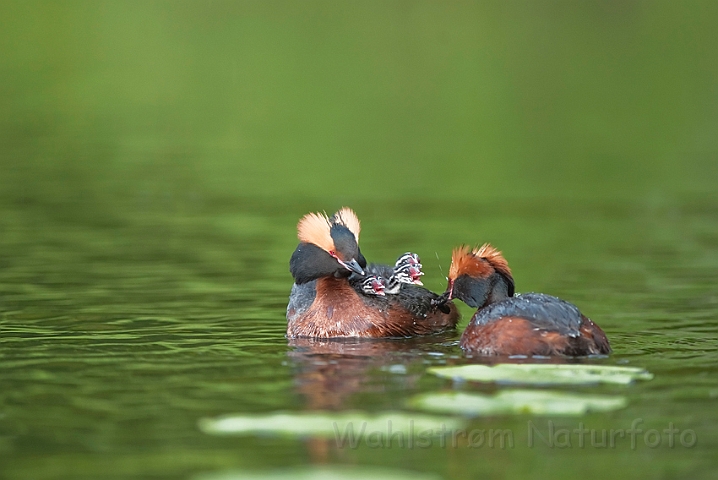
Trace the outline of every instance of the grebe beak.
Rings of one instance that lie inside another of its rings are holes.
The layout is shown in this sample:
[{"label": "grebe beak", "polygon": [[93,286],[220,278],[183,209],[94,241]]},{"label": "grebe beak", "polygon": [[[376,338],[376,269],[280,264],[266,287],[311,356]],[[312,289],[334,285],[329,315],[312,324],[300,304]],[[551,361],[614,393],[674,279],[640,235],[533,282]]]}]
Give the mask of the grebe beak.
[{"label": "grebe beak", "polygon": [[431,305],[436,307],[440,309],[444,313],[450,313],[450,308],[446,304],[449,300],[448,296],[449,292],[444,292],[444,293],[431,301]]},{"label": "grebe beak", "polygon": [[345,262],[335,257],[338,262],[347,269],[360,275],[364,275],[365,274],[363,270],[356,260],[355,259]]}]

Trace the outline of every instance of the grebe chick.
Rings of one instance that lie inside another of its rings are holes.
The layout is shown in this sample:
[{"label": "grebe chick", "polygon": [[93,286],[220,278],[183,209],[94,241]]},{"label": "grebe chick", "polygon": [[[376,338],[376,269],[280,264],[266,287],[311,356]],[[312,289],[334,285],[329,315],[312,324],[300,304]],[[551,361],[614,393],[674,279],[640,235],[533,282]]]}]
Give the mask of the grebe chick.
[{"label": "grebe chick", "polygon": [[500,252],[487,243],[481,247],[473,249],[464,245],[453,250],[447,289],[438,302],[456,298],[477,309],[461,338],[460,345],[467,353],[483,355],[555,355],[578,356],[610,353],[611,349],[605,333],[573,304],[547,294],[529,293],[514,297],[514,281],[508,264]]},{"label": "grebe chick", "polygon": [[425,273],[422,270],[422,265],[419,257],[416,253],[408,252],[399,257],[395,263],[394,272],[396,274],[400,272],[404,272],[408,274],[411,279],[411,283],[418,285],[423,285],[419,278]]},{"label": "grebe chick", "polygon": [[[369,264],[366,269],[367,274],[372,274],[381,279],[386,288],[384,294],[395,294],[399,292],[402,283],[419,285],[423,285],[419,278],[424,274],[421,270],[421,265],[418,255],[414,253],[408,252],[400,256],[395,263],[394,267],[384,264]],[[352,274],[349,278],[349,282],[356,290],[367,294],[368,290],[362,289],[361,281],[363,277],[357,274]]]},{"label": "grebe chick", "polygon": [[[399,283],[412,283],[418,285],[423,285],[419,278],[424,274],[421,270],[422,266],[419,257],[416,253],[408,252],[399,256],[393,267],[385,264],[369,264],[367,268],[367,272],[378,275],[387,280],[387,285],[391,282],[391,278],[401,272],[405,273],[398,279]],[[392,284],[397,285],[395,280]],[[410,281],[405,281],[410,278]]]},{"label": "grebe chick", "polygon": [[406,264],[397,269],[394,269],[394,272],[386,282],[386,287],[385,294],[396,294],[400,291],[402,284],[413,284],[422,286],[423,284],[419,279],[423,273],[415,266]]},{"label": "grebe chick", "polygon": [[371,295],[384,296],[385,294],[386,284],[383,278],[376,275],[367,275],[359,282],[358,287],[364,295]]}]

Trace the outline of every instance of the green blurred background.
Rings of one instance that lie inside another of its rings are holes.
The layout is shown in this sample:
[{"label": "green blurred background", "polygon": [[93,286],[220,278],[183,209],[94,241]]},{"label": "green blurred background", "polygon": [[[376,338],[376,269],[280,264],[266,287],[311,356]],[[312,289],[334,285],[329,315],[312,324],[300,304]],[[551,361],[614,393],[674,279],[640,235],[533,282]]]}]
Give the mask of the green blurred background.
[{"label": "green blurred background", "polygon": [[0,5],[0,97],[3,195],[49,202],[76,199],[93,203],[112,196],[126,199],[148,193],[257,200],[268,197],[413,198],[617,198],[714,192],[718,175],[718,5],[715,1],[467,2],[386,1],[361,2],[101,1],[4,1]]},{"label": "green blurred background", "polygon": [[[716,470],[718,374],[718,1],[178,1],[0,1],[0,475],[11,479],[178,478],[228,469],[260,470],[320,463],[311,439],[212,438],[197,429],[198,418],[223,414],[305,410],[319,404],[371,412],[406,409],[405,401],[414,394],[451,389],[495,389],[447,382],[424,374],[425,366],[463,361],[455,335],[418,344],[396,342],[384,354],[341,357],[307,356],[287,345],[285,311],[291,280],[286,263],[296,245],[295,224],[304,213],[352,206],[363,222],[362,250],[370,261],[391,261],[408,249],[422,254],[428,288],[443,290],[450,249],[458,243],[495,242],[512,265],[518,291],[544,291],[574,302],[608,332],[615,354],[599,362],[647,367],[656,379],[626,388],[593,387],[588,391],[628,397],[627,410],[584,417],[589,428],[627,428],[636,417],[657,430],[671,422],[698,435],[695,449],[517,449],[506,451],[460,449],[324,451],[326,463],[402,468],[456,478],[713,478]],[[475,427],[525,430],[526,417],[474,419]],[[459,334],[472,311],[463,305]],[[405,365],[406,375],[386,373]],[[327,373],[317,364],[339,365]]]}]

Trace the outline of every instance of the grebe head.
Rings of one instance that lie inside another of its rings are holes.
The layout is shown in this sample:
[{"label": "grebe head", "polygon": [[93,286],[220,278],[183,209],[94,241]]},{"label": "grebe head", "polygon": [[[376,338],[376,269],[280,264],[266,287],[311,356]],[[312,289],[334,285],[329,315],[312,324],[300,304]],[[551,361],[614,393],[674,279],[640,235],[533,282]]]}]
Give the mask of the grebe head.
[{"label": "grebe head", "polygon": [[404,283],[412,283],[418,285],[423,285],[420,279],[420,277],[425,274],[421,271],[422,265],[419,257],[416,253],[408,252],[400,256],[395,263],[394,272],[394,276],[400,273],[404,274],[400,276],[399,280]]},{"label": "grebe head", "polygon": [[290,271],[298,284],[326,276],[346,277],[353,273],[364,275],[363,269],[366,265],[366,260],[359,249],[358,242],[360,230],[360,224],[356,214],[350,209],[345,207],[330,217],[320,213],[310,213],[304,216],[298,224],[298,237],[301,242],[290,259]]},{"label": "grebe head", "polygon": [[453,298],[460,299],[470,306],[476,308],[481,308],[487,305],[504,299],[514,295],[514,281],[507,262],[499,251],[487,243],[482,246],[473,249],[467,246],[456,247],[452,253],[452,261],[449,271],[447,290],[444,295],[448,301]]},{"label": "grebe head", "polygon": [[419,279],[419,277],[424,274],[415,266],[406,264],[401,267],[394,269],[393,273],[386,283],[386,288],[385,293],[390,294],[397,294],[401,289],[401,284],[405,284],[424,285]]},{"label": "grebe head", "polygon": [[399,267],[395,267],[393,276],[398,278],[402,283],[407,283],[419,285],[424,285],[419,278],[424,274],[418,266],[414,265],[405,264]]},{"label": "grebe head", "polygon": [[375,275],[367,275],[362,281],[360,285],[362,292],[367,295],[371,295],[384,296],[385,294],[386,285],[383,278],[379,276]]}]

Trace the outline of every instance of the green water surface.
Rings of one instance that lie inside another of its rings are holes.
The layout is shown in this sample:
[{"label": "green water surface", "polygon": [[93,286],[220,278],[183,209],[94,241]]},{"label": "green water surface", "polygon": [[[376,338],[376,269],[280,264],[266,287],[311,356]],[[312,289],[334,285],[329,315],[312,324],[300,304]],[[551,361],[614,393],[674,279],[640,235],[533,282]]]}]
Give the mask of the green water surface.
[{"label": "green water surface", "polygon": [[[311,466],[378,467],[459,479],[528,478],[714,478],[718,471],[718,60],[718,2],[383,2],[1,1],[0,10],[0,479],[190,478]],[[462,318],[457,334],[413,340],[288,345],[284,313],[291,284],[287,261],[296,245],[296,221],[308,211],[331,211],[350,205],[362,221],[361,249],[370,261],[389,262],[408,249],[422,255],[427,287],[442,292],[453,246],[490,241],[503,251],[512,268],[518,291],[540,291],[571,300],[606,331],[615,353],[586,362],[642,367],[656,378],[630,385],[565,388],[567,392],[626,396],[627,409],[579,417],[497,416],[470,420],[469,428],[512,431],[514,447],[433,444],[428,448],[359,446],[346,449],[319,437],[212,436],[199,430],[199,420],[220,415],[310,411],[411,412],[406,400],[420,393],[451,391],[491,393],[504,387],[447,381],[426,373],[427,367],[465,362],[457,341],[472,311],[461,305]],[[550,428],[627,429],[639,418],[642,430],[679,429],[672,447],[666,436],[652,449],[640,433],[635,448],[621,438],[615,446],[529,444],[530,424],[546,436]]]}]

